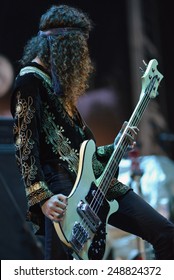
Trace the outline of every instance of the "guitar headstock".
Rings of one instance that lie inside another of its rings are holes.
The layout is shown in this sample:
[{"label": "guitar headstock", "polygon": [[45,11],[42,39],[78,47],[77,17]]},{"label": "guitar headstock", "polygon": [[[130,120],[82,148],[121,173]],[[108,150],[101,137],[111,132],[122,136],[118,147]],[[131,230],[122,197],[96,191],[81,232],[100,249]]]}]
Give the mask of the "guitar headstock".
[{"label": "guitar headstock", "polygon": [[142,77],[141,76],[142,82],[142,90],[141,94],[145,94],[149,95],[150,98],[155,98],[158,94],[157,89],[158,91],[158,87],[163,77],[163,76],[157,69],[157,67],[158,63],[156,59],[151,59],[153,60],[150,60],[146,67],[146,69]]}]

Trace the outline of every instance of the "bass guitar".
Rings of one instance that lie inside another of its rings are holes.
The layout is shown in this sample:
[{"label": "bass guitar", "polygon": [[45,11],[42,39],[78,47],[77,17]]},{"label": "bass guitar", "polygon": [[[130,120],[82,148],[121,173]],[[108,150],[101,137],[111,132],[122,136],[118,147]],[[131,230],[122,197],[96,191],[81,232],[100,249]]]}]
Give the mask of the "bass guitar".
[{"label": "bass guitar", "polygon": [[112,154],[101,176],[97,180],[95,177],[92,166],[92,159],[96,149],[95,142],[92,140],[88,140],[83,142],[80,149],[79,162],[79,166],[76,180],[72,190],[68,198],[68,206],[63,221],[59,222],[53,222],[56,231],[60,239],[73,253],[74,258],[85,260],[96,260],[103,259],[105,251],[108,219],[113,212],[117,211],[119,206],[116,200],[109,202],[105,197],[116,172],[120,162],[129,144],[126,134],[129,133],[129,126],[138,126],[138,125],[148,104],[151,99],[156,97],[158,93],[157,90],[163,76],[157,69],[158,61],[155,59],[150,60],[142,77],[142,88],[139,100]]}]

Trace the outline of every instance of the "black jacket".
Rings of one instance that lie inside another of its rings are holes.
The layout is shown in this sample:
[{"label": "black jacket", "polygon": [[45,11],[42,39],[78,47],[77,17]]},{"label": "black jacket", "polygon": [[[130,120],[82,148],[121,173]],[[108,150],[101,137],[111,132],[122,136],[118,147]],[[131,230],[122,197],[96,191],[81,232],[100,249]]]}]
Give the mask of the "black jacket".
[{"label": "black jacket", "polygon": [[[14,118],[14,138],[16,149],[16,159],[22,175],[26,189],[26,195],[30,212],[37,216],[39,212],[41,215],[40,203],[53,195],[45,179],[44,166],[49,165],[62,165],[65,170],[75,179],[78,171],[79,155],[80,146],[84,140],[92,139],[95,141],[94,136],[83,120],[78,111],[74,118],[71,118],[65,109],[62,103],[61,98],[56,95],[53,90],[50,77],[41,66],[36,63],[32,63],[22,69],[16,78],[11,103],[11,111]],[[113,151],[114,146],[112,144],[101,147],[96,147],[96,151],[93,157],[93,168],[95,176],[98,177],[103,171],[105,166]],[[117,187],[114,191],[114,196],[123,194],[130,188],[117,181]]]}]

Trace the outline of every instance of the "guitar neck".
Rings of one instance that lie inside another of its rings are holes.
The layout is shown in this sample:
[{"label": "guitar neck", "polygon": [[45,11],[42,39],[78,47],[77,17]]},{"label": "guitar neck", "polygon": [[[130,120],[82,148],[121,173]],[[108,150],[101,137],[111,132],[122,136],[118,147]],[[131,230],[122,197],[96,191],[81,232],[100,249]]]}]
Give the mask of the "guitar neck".
[{"label": "guitar neck", "polygon": [[148,104],[151,98],[156,98],[158,86],[163,76],[157,69],[158,62],[154,59],[152,59],[148,64],[145,72],[142,77],[142,88],[139,100],[136,107],[135,108],[132,115],[125,128],[112,154],[106,166],[104,171],[99,179],[99,184],[98,186],[103,193],[104,194],[106,194],[110,186],[111,180],[114,178],[120,162],[125,153],[127,148],[129,144],[128,138],[126,136],[127,133],[132,133],[129,131],[129,127],[136,126],[138,126],[139,123]]},{"label": "guitar neck", "polygon": [[148,104],[150,100],[149,93],[148,95],[146,91],[145,93],[141,93],[140,98],[130,119],[125,128],[123,133],[112,154],[108,162],[102,175],[102,179],[101,179],[99,187],[105,195],[110,187],[110,183],[112,179],[115,175],[121,160],[124,155],[129,144],[128,140],[126,138],[126,134],[128,130],[128,127],[133,126],[138,126],[139,123]]}]

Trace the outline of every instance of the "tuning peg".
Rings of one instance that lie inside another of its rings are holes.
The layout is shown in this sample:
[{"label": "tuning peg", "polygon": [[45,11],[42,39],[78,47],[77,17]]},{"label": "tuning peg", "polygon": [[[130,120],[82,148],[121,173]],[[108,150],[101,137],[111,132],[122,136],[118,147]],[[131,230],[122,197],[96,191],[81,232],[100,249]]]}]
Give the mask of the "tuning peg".
[{"label": "tuning peg", "polygon": [[146,64],[145,60],[143,60],[143,64],[147,67],[147,62]]},{"label": "tuning peg", "polygon": [[143,75],[145,71],[144,70],[142,67],[139,67],[139,68],[142,73]]}]

